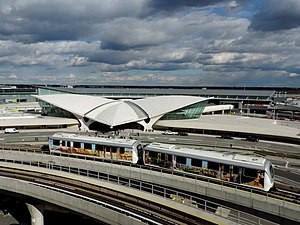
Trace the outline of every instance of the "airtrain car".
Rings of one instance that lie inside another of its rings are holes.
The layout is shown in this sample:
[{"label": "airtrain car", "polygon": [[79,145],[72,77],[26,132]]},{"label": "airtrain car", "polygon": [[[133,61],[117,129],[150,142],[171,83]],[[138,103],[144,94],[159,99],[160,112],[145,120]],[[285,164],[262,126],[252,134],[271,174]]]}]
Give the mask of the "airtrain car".
[{"label": "airtrain car", "polygon": [[192,148],[180,147],[175,145],[158,143],[152,143],[147,145],[143,148],[141,141],[131,139],[107,138],[93,136],[64,133],[57,133],[49,138],[49,148],[50,152],[63,152],[71,154],[81,154],[113,160],[127,161],[136,164],[136,163],[160,167],[168,168],[210,177],[221,180],[268,191],[274,186],[274,171],[272,163],[268,160],[262,157],[244,154],[239,154],[231,152],[223,152]]},{"label": "airtrain car", "polygon": [[62,152],[74,154],[81,154],[99,157],[108,159],[128,161],[132,163],[137,163],[138,161],[139,154],[142,154],[142,146],[140,141],[136,140],[129,139],[111,138],[106,138],[93,136],[72,134],[68,133],[57,133],[49,138],[49,148],[50,152]]},{"label": "airtrain car", "polygon": [[158,143],[151,143],[144,148],[144,163],[147,165],[152,165],[179,170],[211,177],[222,180],[269,191],[274,185],[274,171],[273,166],[270,161],[262,157],[253,155],[241,154],[230,152],[209,151],[209,150],[178,147],[174,145]]}]

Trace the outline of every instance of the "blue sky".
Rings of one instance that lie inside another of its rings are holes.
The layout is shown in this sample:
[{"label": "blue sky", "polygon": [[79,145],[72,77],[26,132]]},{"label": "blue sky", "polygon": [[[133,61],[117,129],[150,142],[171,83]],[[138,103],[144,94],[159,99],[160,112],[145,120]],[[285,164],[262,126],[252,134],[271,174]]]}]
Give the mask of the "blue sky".
[{"label": "blue sky", "polygon": [[53,84],[73,85],[77,84],[118,85],[158,85],[215,86],[300,87],[300,0],[203,0],[199,1],[191,0],[28,0],[1,0],[0,5],[0,83]]}]

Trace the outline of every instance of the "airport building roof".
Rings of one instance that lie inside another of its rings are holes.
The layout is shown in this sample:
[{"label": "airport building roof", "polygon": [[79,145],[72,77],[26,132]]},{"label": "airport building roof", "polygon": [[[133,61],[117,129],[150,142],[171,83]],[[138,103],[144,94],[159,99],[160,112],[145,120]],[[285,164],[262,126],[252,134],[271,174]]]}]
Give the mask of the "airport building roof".
[{"label": "airport building roof", "polygon": [[199,97],[187,96],[159,96],[134,100],[130,99],[114,100],[105,98],[98,96],[94,96],[70,94],[54,94],[50,95],[46,95],[34,96],[38,99],[42,101],[55,106],[71,113],[84,122],[88,119],[89,120],[98,122],[112,127],[133,122],[142,122],[146,120],[154,120],[155,121],[161,117],[169,113],[198,103],[203,102],[202,111],[197,114],[198,118],[200,116],[208,99]]}]

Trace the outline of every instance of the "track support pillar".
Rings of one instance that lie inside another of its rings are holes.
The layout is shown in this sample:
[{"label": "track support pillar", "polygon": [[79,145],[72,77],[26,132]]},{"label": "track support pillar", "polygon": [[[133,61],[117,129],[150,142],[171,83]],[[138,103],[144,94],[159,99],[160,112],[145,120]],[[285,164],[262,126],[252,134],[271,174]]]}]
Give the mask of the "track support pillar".
[{"label": "track support pillar", "polygon": [[44,217],[40,210],[39,210],[34,206],[30,204],[26,203],[27,206],[31,216],[31,225],[44,225]]}]

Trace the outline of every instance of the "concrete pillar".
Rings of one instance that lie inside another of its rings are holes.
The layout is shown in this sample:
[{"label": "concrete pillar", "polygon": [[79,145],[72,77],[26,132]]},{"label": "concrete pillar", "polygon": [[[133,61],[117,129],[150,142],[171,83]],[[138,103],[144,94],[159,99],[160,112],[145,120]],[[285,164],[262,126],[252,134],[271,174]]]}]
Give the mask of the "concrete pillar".
[{"label": "concrete pillar", "polygon": [[30,204],[26,203],[27,206],[31,216],[31,225],[44,225],[44,218],[42,213],[34,206]]}]

